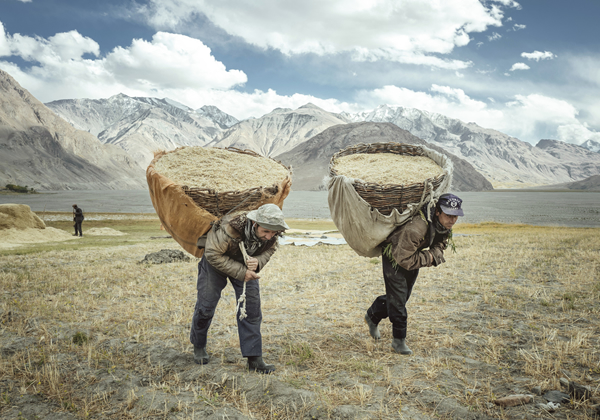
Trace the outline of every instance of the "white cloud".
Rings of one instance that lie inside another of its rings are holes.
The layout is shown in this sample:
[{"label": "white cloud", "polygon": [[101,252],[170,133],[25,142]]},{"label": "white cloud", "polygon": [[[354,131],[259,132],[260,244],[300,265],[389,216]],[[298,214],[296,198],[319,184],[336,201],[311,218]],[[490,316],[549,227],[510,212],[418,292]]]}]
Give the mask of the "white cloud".
[{"label": "white cloud", "polygon": [[[191,25],[195,15],[202,14],[228,33],[241,38],[251,44],[264,48],[274,48],[288,55],[310,53],[322,55],[344,52],[349,53],[357,60],[387,60],[452,69],[463,68],[469,65],[446,60],[432,59],[432,54],[448,54],[456,47],[465,46],[470,40],[469,33],[485,31],[489,26],[502,26],[503,13],[498,6],[485,7],[479,0],[455,0],[451,2],[441,2],[437,0],[407,0],[400,2],[385,0],[307,0],[303,2],[292,0],[267,0],[257,3],[240,0],[151,0],[150,4],[141,7],[137,10],[144,14],[150,24],[157,28],[179,28],[183,25]],[[515,3],[502,1],[502,5],[512,5]]]},{"label": "white cloud", "polygon": [[[30,92],[43,102],[62,98],[104,98],[121,92],[132,95],[153,96],[166,91],[172,92],[191,90],[229,89],[247,82],[247,76],[240,70],[229,70],[211,55],[211,50],[200,41],[183,35],[160,32],[155,34],[150,42],[136,38],[128,48],[118,47],[104,57],[99,57],[99,47],[97,43],[75,31],[60,33],[46,39],[15,34],[11,37],[2,30],[0,34],[0,54],[5,55],[16,55],[33,64],[29,69],[15,72],[15,66],[11,66],[12,75],[20,82],[27,80]],[[86,53],[99,58],[82,58]],[[7,69],[7,63],[2,63],[3,68]]]},{"label": "white cloud", "polygon": [[500,3],[505,6],[510,7],[516,8],[517,9],[521,9],[521,5],[517,2],[513,0],[491,0],[494,2]]},{"label": "white cloud", "polygon": [[12,55],[11,50],[10,44],[10,40],[7,35],[5,31],[4,26],[2,22],[0,22],[0,57]]},{"label": "white cloud", "polygon": [[497,32],[493,32],[492,35],[488,36],[488,40],[490,41],[494,41],[499,39],[503,37],[498,33]]},{"label": "white cloud", "polygon": [[162,32],[157,32],[150,42],[135,38],[129,48],[117,47],[102,60],[104,68],[112,73],[120,83],[142,87],[150,85],[165,88],[203,88],[226,89],[246,82],[248,77],[240,70],[226,70],[225,66],[211,55],[211,50],[199,40],[182,35]]},{"label": "white cloud", "polygon": [[526,25],[522,24],[514,24],[512,30],[515,31],[522,30],[526,28]]},{"label": "white cloud", "polygon": [[531,53],[527,53],[525,52],[521,53],[521,56],[530,60],[540,61],[541,60],[552,59],[556,57],[556,55],[551,52],[547,51],[543,52],[537,50]]},{"label": "white cloud", "polygon": [[600,132],[595,132],[589,129],[586,124],[576,123],[574,124],[568,124],[559,126],[557,130],[559,140],[569,143],[577,144],[581,144],[590,139],[595,141],[600,142]]},{"label": "white cloud", "polygon": [[508,71],[525,70],[529,70],[530,68],[527,64],[518,62],[512,65],[511,69]]}]

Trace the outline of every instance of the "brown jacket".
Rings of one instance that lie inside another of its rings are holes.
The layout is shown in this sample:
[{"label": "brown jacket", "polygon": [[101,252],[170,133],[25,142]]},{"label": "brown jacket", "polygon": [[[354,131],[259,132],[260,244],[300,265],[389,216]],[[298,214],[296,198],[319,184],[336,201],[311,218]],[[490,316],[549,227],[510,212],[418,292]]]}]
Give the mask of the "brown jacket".
[{"label": "brown jacket", "polygon": [[443,252],[447,246],[447,235],[435,234],[435,230],[431,233],[435,235],[432,245],[429,247],[430,239],[430,231],[429,224],[421,212],[403,225],[398,228],[389,236],[387,241],[392,243],[392,255],[397,264],[407,270],[413,270],[425,267],[436,266],[444,262]]},{"label": "brown jacket", "polygon": [[[243,256],[239,247],[239,243],[245,239],[244,230],[247,220],[246,216],[247,212],[242,212],[226,216],[214,225],[208,234],[205,251],[205,255],[207,260],[214,268],[232,278],[242,281],[244,281],[245,275],[247,269],[244,263]],[[252,256],[258,260],[258,272],[265,266],[278,247],[277,242],[278,236],[274,236],[271,240],[268,241]]]}]

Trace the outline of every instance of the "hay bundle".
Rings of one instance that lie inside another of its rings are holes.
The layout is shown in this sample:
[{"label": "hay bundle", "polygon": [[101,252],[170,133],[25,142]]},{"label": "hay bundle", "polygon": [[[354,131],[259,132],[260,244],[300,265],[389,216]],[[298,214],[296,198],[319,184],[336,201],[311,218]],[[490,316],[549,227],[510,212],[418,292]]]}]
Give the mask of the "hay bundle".
[{"label": "hay bundle", "polygon": [[438,197],[449,189],[453,168],[450,159],[444,155],[423,147],[391,142],[387,143],[357,144],[342,150],[333,155],[329,164],[328,201],[332,219],[350,247],[362,256],[373,257],[381,254],[380,245],[395,228],[405,223],[426,203],[435,203]]},{"label": "hay bundle", "polygon": [[430,194],[437,189],[451,174],[451,164],[449,160],[439,158],[439,154],[422,147],[399,143],[374,143],[355,145],[342,150],[335,154],[330,160],[329,169],[330,176],[345,176],[354,180],[353,185],[359,195],[374,208],[383,214],[388,215],[396,208],[400,213],[407,209],[408,205],[421,202],[424,195]]},{"label": "hay bundle", "polygon": [[210,229],[210,223],[233,211],[253,210],[267,203],[273,203],[281,207],[291,188],[291,174],[289,169],[280,163],[251,151],[232,148],[225,149],[196,147],[182,147],[170,152],[157,152],[146,173],[152,201],[155,209],[164,227],[185,250],[198,257],[204,252],[196,246],[196,240]]},{"label": "hay bundle", "polygon": [[46,227],[44,222],[32,211],[28,205],[20,204],[0,204],[0,230],[9,229],[27,229],[31,228],[36,229],[45,229]]}]

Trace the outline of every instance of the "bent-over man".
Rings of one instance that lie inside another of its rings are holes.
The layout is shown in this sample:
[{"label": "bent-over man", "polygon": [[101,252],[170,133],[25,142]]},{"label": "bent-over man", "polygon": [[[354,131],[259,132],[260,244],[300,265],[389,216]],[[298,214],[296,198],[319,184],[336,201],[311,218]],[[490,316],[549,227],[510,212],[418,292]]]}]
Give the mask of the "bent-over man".
[{"label": "bent-over man", "polygon": [[392,324],[393,339],[392,344],[393,351],[409,356],[412,352],[406,343],[407,331],[407,315],[406,304],[410,296],[418,275],[420,268],[425,267],[437,266],[445,262],[443,253],[447,247],[452,228],[459,216],[463,216],[462,200],[454,194],[443,194],[439,198],[430,222],[426,219],[427,205],[406,223],[394,230],[383,244],[382,260],[383,272],[386,294],[381,296],[377,297],[365,315],[365,321],[369,328],[370,335],[375,339],[380,339],[378,325],[381,320],[389,317]]},{"label": "bent-over man", "polygon": [[[246,311],[247,317],[241,320],[236,315],[241,352],[247,359],[249,370],[264,373],[272,373],[276,366],[265,363],[262,358],[262,339],[260,330],[262,319],[258,273],[267,263],[277,248],[278,237],[288,226],[279,207],[274,204],[265,204],[256,210],[228,215],[214,224],[207,236],[205,251],[198,265],[197,298],[191,327],[190,340],[194,347],[194,361],[199,364],[209,363],[209,356],[206,350],[208,331],[223,289],[229,279],[234,289],[237,301],[242,293],[245,281],[246,284]],[[245,262],[239,245],[241,241],[244,245],[249,259]]]}]

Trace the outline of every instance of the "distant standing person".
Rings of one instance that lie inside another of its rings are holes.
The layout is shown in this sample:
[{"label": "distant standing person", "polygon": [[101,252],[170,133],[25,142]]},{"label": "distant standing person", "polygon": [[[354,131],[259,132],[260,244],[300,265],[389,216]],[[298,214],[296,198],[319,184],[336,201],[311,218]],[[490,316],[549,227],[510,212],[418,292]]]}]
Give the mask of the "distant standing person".
[{"label": "distant standing person", "polygon": [[426,216],[427,210],[427,205],[410,220],[391,233],[383,245],[382,260],[383,272],[386,294],[381,296],[377,297],[365,315],[365,321],[369,328],[370,335],[375,339],[380,339],[378,325],[381,320],[389,317],[392,324],[393,339],[392,344],[393,350],[400,354],[409,355],[413,353],[405,342],[407,335],[407,315],[406,304],[409,298],[421,267],[437,266],[445,262],[443,252],[447,247],[452,228],[459,216],[464,215],[461,205],[463,200],[452,194],[442,194],[438,200],[430,222]]},{"label": "distant standing person", "polygon": [[84,217],[82,209],[80,208],[75,204],[73,204],[73,219],[74,223],[75,233],[73,236],[78,236],[82,237],[82,222],[84,219]]},{"label": "distant standing person", "polygon": [[[247,366],[249,370],[261,373],[272,373],[276,366],[264,363],[262,356],[262,338],[260,329],[262,320],[258,272],[266,265],[277,248],[279,234],[290,227],[285,223],[281,209],[276,204],[265,204],[256,210],[227,215],[213,225],[207,236],[204,254],[198,264],[197,299],[191,327],[190,340],[194,347],[194,361],[199,364],[209,363],[209,356],[206,350],[208,330],[211,324],[221,293],[229,279],[234,289],[237,302],[242,294],[246,282],[246,311],[247,317],[241,320],[236,316],[240,345],[242,356],[247,358]],[[249,257],[246,262],[240,247],[242,242]]]}]

